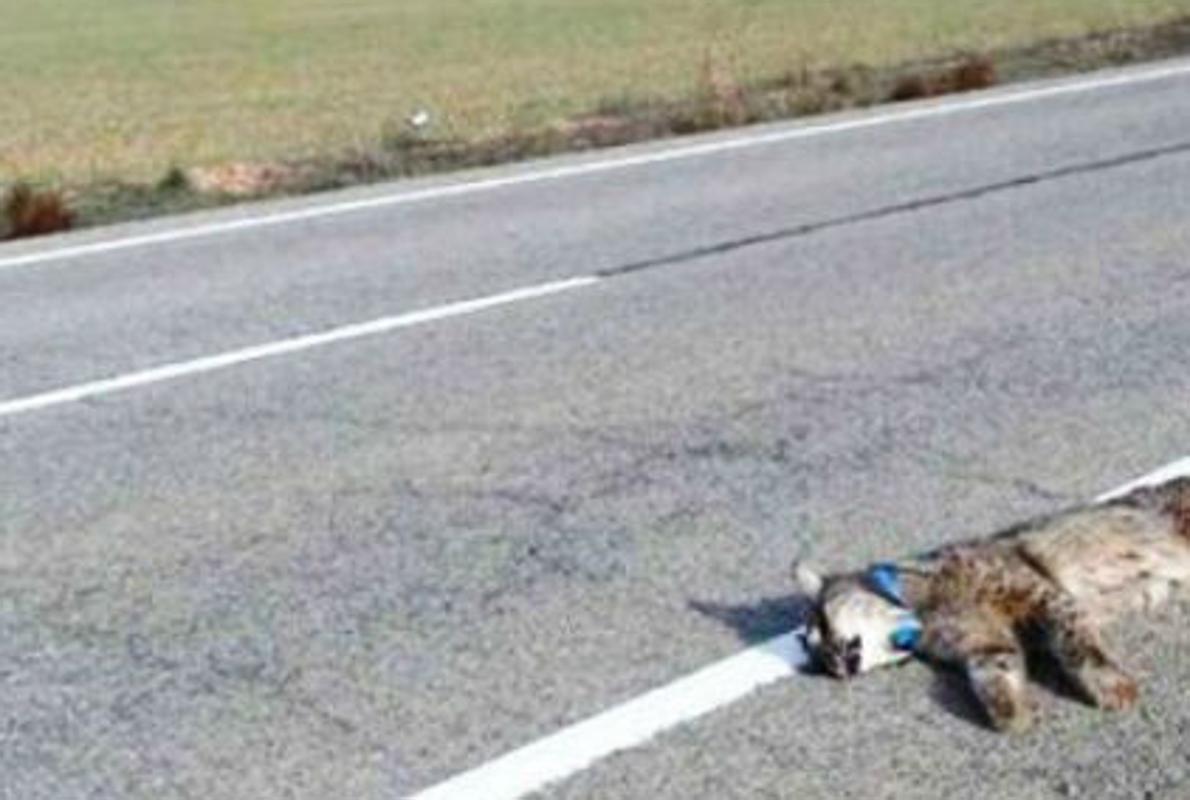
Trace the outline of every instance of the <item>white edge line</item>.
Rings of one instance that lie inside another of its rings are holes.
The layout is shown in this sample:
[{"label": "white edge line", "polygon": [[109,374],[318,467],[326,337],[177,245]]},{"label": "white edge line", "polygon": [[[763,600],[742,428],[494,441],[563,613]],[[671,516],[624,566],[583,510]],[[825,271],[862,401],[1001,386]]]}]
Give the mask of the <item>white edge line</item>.
[{"label": "white edge line", "polygon": [[1065,81],[1057,84],[945,100],[929,105],[870,114],[857,118],[755,135],[743,135],[728,139],[670,148],[665,150],[476,181],[316,206],[294,210],[58,248],[0,258],[0,269],[97,254],[254,228],[278,225],[315,218],[483,192],[506,187],[525,185],[698,157],[730,151],[954,114],[1154,81],[1190,74],[1190,64],[1180,60],[1177,64],[1139,71]]},{"label": "white edge line", "polygon": [[124,391],[189,376],[228,368],[246,363],[311,349],[349,340],[378,335],[398,329],[478,312],[497,307],[589,286],[601,280],[596,276],[581,276],[576,278],[540,284],[480,298],[452,303],[412,312],[377,319],[186,361],[167,364],[148,369],[0,402],[0,418]]},{"label": "white edge line", "polygon": [[[793,675],[808,660],[796,631],[780,635],[546,737],[408,797],[407,800],[515,800],[586,769],[604,757],[645,743],[662,732],[741,699],[761,687]],[[1190,457],[1182,458],[1097,498],[1098,503],[1109,500],[1138,488],[1190,474]]]},{"label": "white edge line", "polygon": [[742,698],[758,688],[791,675],[807,660],[796,633],[788,633],[746,650],[579,723],[454,778],[411,796],[408,800],[512,800],[582,770],[607,755],[645,743],[658,733]]},{"label": "white edge line", "polygon": [[1139,488],[1163,483],[1178,477],[1190,475],[1190,455],[1188,457],[1172,462],[1118,488],[1099,496],[1096,502],[1104,502],[1121,497]]}]

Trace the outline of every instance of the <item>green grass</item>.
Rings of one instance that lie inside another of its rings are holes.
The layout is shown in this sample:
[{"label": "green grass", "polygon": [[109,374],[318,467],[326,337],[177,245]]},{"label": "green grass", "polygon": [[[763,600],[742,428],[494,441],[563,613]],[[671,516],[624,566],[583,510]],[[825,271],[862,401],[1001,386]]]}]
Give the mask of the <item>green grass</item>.
[{"label": "green grass", "polygon": [[962,50],[990,50],[1052,37],[1157,21],[1190,13],[1188,0],[654,0],[91,0],[0,0],[0,183],[20,178],[81,184],[101,180],[153,181],[171,166],[304,157],[376,147],[384,129],[417,107],[431,108],[438,122],[433,135],[469,139],[540,126],[618,98],[682,96],[695,90],[708,57],[744,84],[796,70],[862,63],[878,66]]}]

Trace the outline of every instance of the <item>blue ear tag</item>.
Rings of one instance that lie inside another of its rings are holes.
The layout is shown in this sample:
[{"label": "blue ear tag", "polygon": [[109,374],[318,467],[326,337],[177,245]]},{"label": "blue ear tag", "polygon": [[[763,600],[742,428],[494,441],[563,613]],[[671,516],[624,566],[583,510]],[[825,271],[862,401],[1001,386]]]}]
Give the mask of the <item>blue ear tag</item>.
[{"label": "blue ear tag", "polygon": [[914,615],[908,615],[893,632],[890,637],[892,645],[898,650],[911,652],[916,651],[921,637],[922,629],[920,621]]}]

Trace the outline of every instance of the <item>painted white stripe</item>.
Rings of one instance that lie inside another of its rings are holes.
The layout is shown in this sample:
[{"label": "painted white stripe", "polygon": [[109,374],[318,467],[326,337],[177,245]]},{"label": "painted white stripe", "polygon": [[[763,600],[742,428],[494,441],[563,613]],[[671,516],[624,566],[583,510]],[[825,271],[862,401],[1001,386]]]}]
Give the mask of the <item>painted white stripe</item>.
[{"label": "painted white stripe", "polygon": [[1123,496],[1138,488],[1166,482],[1178,477],[1190,475],[1190,456],[1169,464],[1142,477],[1100,496],[1096,499],[1101,502]]},{"label": "painted white stripe", "polygon": [[793,675],[807,657],[796,635],[791,632],[711,665],[662,688],[650,692],[415,795],[409,800],[513,800],[579,771],[610,754],[645,743],[656,734],[731,703],[776,680]]},{"label": "painted white stripe", "polygon": [[592,275],[531,286],[503,293],[378,319],[190,360],[168,364],[144,370],[0,402],[0,418],[115,393],[207,372],[225,369],[246,363],[312,349],[350,340],[379,335],[400,329],[443,319],[471,314],[493,308],[590,286],[601,279]]},{"label": "painted white stripe", "polygon": [[340,202],[328,202],[290,211],[271,213],[70,246],[64,246],[0,258],[0,269],[118,251],[373,209],[419,203],[427,201],[676,161],[880,126],[939,117],[1157,81],[1190,74],[1190,62],[1180,61],[1151,68],[1092,76],[1018,90],[999,90],[932,101],[925,105],[907,107],[816,125],[806,125],[759,134],[743,132],[738,136],[626,156],[615,157],[480,180]]},{"label": "painted white stripe", "polygon": [[[581,771],[608,755],[644,744],[659,733],[702,716],[745,697],[757,689],[795,674],[808,658],[795,631],[777,637],[700,670],[441,783],[410,796],[407,800],[515,800]],[[1163,467],[1121,487],[1099,496],[1098,502],[1113,498],[1139,487],[1190,474],[1190,456]]]}]

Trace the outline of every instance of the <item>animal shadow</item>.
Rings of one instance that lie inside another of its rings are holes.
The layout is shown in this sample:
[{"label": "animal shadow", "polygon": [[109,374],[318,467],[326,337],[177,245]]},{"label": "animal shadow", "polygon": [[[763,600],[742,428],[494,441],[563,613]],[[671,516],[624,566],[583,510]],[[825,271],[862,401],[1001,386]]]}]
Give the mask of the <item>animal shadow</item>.
[{"label": "animal shadow", "polygon": [[[991,730],[991,723],[965,677],[955,669],[946,665],[927,664],[933,673],[934,679],[930,689],[930,698],[946,712],[964,721]],[[1026,646],[1026,667],[1031,693],[1041,691],[1065,700],[1086,703],[1085,699],[1049,655],[1043,654],[1033,647]]]},{"label": "animal shadow", "polygon": [[[699,613],[720,623],[732,630],[744,645],[754,646],[804,625],[812,608],[812,600],[800,595],[793,594],[776,597],[764,598],[755,603],[729,604],[710,601],[690,600],[688,606]],[[798,668],[801,673],[817,675],[821,671],[808,660]]]}]

